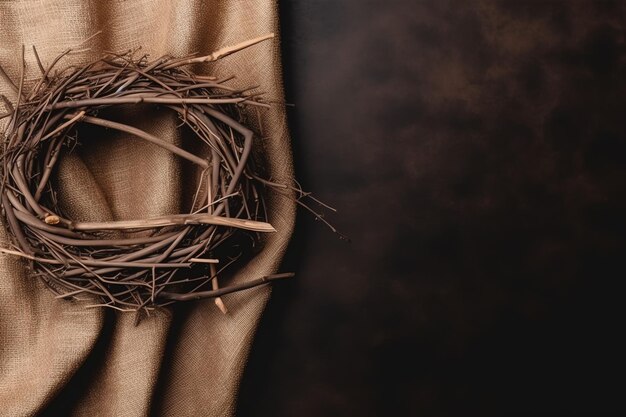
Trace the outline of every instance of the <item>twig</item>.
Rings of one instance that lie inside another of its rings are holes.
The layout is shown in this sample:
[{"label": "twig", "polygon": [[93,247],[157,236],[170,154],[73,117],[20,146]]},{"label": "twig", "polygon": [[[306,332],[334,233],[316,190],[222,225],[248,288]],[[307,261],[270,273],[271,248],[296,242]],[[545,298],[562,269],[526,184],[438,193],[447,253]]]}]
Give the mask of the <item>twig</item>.
[{"label": "twig", "polygon": [[[210,264],[210,272],[213,279],[211,280],[212,290],[217,291],[219,290],[219,286],[217,270],[214,264]],[[228,310],[225,305],[221,297],[218,296],[214,298],[214,302],[218,308],[223,314],[227,314]]]},{"label": "twig", "polygon": [[295,273],[282,273],[278,274],[268,275],[258,279],[216,290],[212,290],[192,293],[188,294],[180,294],[164,291],[160,293],[160,296],[165,299],[180,301],[197,300],[205,298],[211,298],[218,297],[235,292],[256,287],[259,286],[268,284],[274,281],[286,279],[294,277]]},{"label": "twig", "polygon": [[186,59],[186,60],[177,62],[175,61],[167,65],[162,69],[170,69],[174,67],[184,66],[197,63],[213,62],[239,51],[266,40],[274,38],[274,33],[271,33],[249,40],[240,43],[233,46],[224,47],[208,55],[200,57]]},{"label": "twig", "polygon": [[269,223],[250,220],[224,217],[205,214],[179,214],[145,219],[120,221],[100,222],[69,222],[70,230],[81,231],[118,230],[148,229],[178,225],[196,225],[200,224],[224,226],[253,231],[258,232],[274,232],[277,230]]}]

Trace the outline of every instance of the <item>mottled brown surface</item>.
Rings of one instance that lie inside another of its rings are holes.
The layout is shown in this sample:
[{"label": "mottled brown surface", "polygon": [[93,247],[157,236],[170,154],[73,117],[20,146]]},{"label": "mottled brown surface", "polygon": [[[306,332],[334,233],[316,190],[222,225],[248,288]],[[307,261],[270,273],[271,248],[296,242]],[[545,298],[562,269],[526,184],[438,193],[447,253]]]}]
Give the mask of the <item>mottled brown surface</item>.
[{"label": "mottled brown surface", "polygon": [[299,272],[296,281],[277,287],[254,346],[239,399],[239,416],[430,416],[536,414],[626,412],[623,400],[622,286],[624,280],[626,153],[626,79],[624,23],[626,3],[605,1],[281,1],[287,97],[298,106],[290,112],[297,168],[306,186],[340,209],[333,222],[353,239],[348,245],[303,214],[286,266]]}]

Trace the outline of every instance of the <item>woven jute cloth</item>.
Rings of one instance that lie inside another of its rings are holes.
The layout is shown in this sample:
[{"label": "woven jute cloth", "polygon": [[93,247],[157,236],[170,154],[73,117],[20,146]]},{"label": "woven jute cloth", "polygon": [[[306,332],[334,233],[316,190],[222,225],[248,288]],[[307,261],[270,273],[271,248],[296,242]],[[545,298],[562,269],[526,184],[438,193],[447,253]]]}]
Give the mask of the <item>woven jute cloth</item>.
[{"label": "woven jute cloth", "polygon": [[[11,256],[0,255],[0,416],[63,415],[88,416],[227,416],[233,413],[237,391],[254,332],[271,291],[265,287],[227,296],[224,300],[230,312],[224,316],[210,299],[155,313],[135,325],[135,315],[85,308],[86,302],[58,300],[38,279],[29,275],[26,262]],[[49,64],[61,51],[75,46],[92,48],[64,59],[59,67],[89,62],[107,51],[121,52],[139,47],[153,58],[166,54],[181,56],[196,52],[203,54],[272,32],[278,35],[277,4],[271,0],[134,0],[130,1],[70,0],[0,0],[0,63],[12,79],[19,80],[21,45],[26,45],[26,82],[34,81],[39,73],[30,45],[35,45],[44,64]],[[101,130],[81,139],[81,146],[63,160],[56,178],[60,199],[73,218],[88,220],[136,219],[177,212],[194,189],[181,161],[159,148],[123,134]],[[225,77],[235,75],[232,86],[260,86],[268,99],[283,101],[278,36],[214,63],[194,68],[199,73]],[[276,272],[294,225],[295,207],[288,199],[273,197],[268,201],[269,220],[279,232],[270,235],[259,253],[239,270],[231,282],[241,282]],[[252,115],[258,148],[267,154],[267,175],[277,182],[292,179],[292,162],[284,109],[279,105]],[[119,110],[117,116],[161,138],[185,144],[175,116],[164,110],[140,108]],[[6,83],[0,81],[0,93],[15,101],[16,96]],[[0,228],[1,246],[9,245],[4,226]],[[102,33],[82,45],[79,44],[101,29]]]}]

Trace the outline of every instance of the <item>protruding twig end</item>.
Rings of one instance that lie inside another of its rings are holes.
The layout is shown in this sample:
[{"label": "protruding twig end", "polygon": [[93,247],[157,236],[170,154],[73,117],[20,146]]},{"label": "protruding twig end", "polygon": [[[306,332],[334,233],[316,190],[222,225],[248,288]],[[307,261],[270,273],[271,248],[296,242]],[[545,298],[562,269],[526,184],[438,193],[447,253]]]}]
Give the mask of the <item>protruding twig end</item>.
[{"label": "protruding twig end", "polygon": [[228,310],[225,305],[221,297],[218,297],[214,299],[215,304],[224,315],[228,314]]}]

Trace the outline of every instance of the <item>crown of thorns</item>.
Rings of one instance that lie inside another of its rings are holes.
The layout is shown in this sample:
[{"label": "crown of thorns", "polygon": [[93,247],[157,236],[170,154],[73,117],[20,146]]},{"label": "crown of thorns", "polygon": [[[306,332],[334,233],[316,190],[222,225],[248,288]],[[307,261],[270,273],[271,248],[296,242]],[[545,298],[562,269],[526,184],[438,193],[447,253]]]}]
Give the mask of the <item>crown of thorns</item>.
[{"label": "crown of thorns", "polygon": [[[31,263],[33,273],[41,278],[61,298],[77,298],[89,294],[101,300],[93,306],[104,306],[127,311],[149,309],[178,301],[219,296],[293,275],[277,274],[234,285],[219,288],[216,278],[234,259],[218,259],[215,255],[219,247],[239,245],[241,240],[258,241],[260,234],[276,231],[268,222],[263,193],[269,188],[290,193],[300,188],[275,183],[263,178],[252,154],[254,132],[245,125],[242,107],[270,105],[257,96],[228,86],[224,80],[195,75],[184,68],[190,64],[213,61],[273,36],[269,35],[201,57],[165,57],[150,61],[147,56],[136,58],[131,54],[108,54],[92,63],[51,74],[61,55],[45,70],[34,50],[42,75],[29,94],[25,94],[22,77],[15,87],[18,99],[15,106],[1,96],[9,110],[3,117],[10,117],[6,131],[2,154],[1,203],[13,248],[1,248],[1,252],[21,256]],[[196,194],[191,212],[137,220],[90,222],[75,221],[66,216],[58,203],[52,177],[60,155],[71,146],[76,129],[81,124],[94,125],[127,133],[165,149],[197,166],[201,173],[199,184],[206,192]],[[151,103],[173,110],[205,146],[206,158],[190,152],[138,128],[99,116],[99,110],[112,106]]]}]

